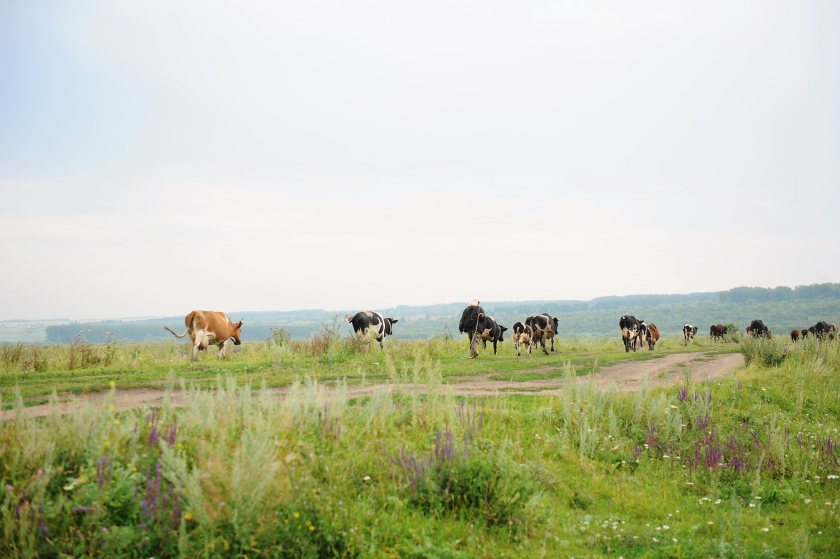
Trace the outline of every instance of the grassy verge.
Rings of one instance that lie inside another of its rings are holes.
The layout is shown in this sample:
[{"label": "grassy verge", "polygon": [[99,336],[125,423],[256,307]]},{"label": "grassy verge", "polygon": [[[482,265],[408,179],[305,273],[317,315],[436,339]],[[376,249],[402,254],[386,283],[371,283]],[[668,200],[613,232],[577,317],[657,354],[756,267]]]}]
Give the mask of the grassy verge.
[{"label": "grassy verge", "polygon": [[643,350],[626,354],[619,339],[567,339],[556,342],[556,351],[547,355],[535,351],[531,357],[517,357],[511,343],[500,344],[498,355],[485,349],[476,360],[469,360],[466,339],[415,341],[387,340],[385,350],[352,339],[336,337],[326,330],[323,334],[306,341],[270,340],[229,347],[227,359],[218,360],[213,353],[202,353],[198,362],[190,362],[188,344],[172,342],[160,343],[91,345],[79,339],[73,345],[0,345],[0,405],[11,406],[17,389],[28,404],[44,403],[52,392],[76,394],[106,390],[111,382],[117,382],[121,388],[163,388],[171,376],[199,387],[213,387],[217,376],[234,376],[239,383],[274,387],[287,386],[303,376],[324,381],[342,379],[384,380],[407,374],[418,358],[435,360],[439,365],[443,378],[487,374],[503,380],[525,380],[563,376],[570,365],[577,374],[584,374],[621,361],[654,359],[666,354],[688,351],[727,352],[739,351],[737,344],[714,344],[701,339],[686,347],[676,339],[662,340],[654,352]]},{"label": "grassy verge", "polygon": [[2,482],[0,556],[325,557],[831,557],[840,556],[840,451],[840,343],[816,343],[780,348],[785,357],[768,367],[760,358],[735,375],[703,384],[625,394],[601,390],[591,383],[569,383],[560,396],[505,396],[467,401],[450,395],[441,372],[460,374],[429,357],[395,360],[399,347],[372,355],[403,370],[395,378],[428,384],[428,394],[386,392],[359,399],[348,399],[343,381],[328,389],[316,379],[294,382],[284,399],[242,382],[241,374],[216,375],[211,389],[189,388],[188,407],[114,413],[109,406],[83,406],[71,415],[16,419],[0,424],[0,478]]}]

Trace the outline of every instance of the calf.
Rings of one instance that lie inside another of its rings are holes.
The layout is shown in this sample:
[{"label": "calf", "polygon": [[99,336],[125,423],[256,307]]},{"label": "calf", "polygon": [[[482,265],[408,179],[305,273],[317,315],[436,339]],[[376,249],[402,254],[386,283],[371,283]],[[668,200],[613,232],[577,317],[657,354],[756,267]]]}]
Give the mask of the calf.
[{"label": "calf", "polygon": [[223,312],[195,310],[185,316],[186,331],[181,334],[176,333],[167,326],[163,327],[177,338],[184,338],[188,333],[191,341],[191,360],[195,361],[197,357],[197,352],[205,350],[212,344],[217,345],[219,349],[217,357],[222,359],[226,354],[225,344],[228,339],[232,339],[235,345],[241,345],[241,328],[243,324],[241,320],[237,323],[232,323]]},{"label": "calf", "polygon": [[685,324],[683,327],[683,331],[685,342],[686,346],[696,335],[698,330],[697,326],[694,326],[690,324]]},{"label": "calf", "polygon": [[638,337],[640,329],[640,323],[633,315],[625,315],[620,318],[619,326],[621,330],[622,338],[625,347],[625,351],[628,353],[632,345],[633,351],[636,351],[636,341]]},{"label": "calf", "polygon": [[534,336],[533,328],[520,322],[516,322],[513,326],[514,337],[513,338],[518,357],[520,353],[521,346],[525,346],[527,355],[530,356],[532,343]]},{"label": "calf", "polygon": [[350,317],[346,317],[346,322],[351,323],[357,338],[361,338],[369,332],[373,332],[375,340],[380,343],[380,347],[384,349],[384,337],[393,334],[392,325],[397,323],[399,319],[387,318],[380,313],[373,311],[361,311]]},{"label": "calf", "polygon": [[650,323],[646,328],[646,332],[645,337],[642,341],[646,341],[651,351],[654,349],[656,342],[660,339],[660,335],[659,331],[657,327],[654,323]]},{"label": "calf", "polygon": [[710,327],[710,338],[716,341],[719,340],[723,340],[725,335],[728,334],[728,327],[721,324],[715,324]]},{"label": "calf", "polygon": [[540,313],[542,314],[530,316],[525,320],[525,325],[532,327],[533,331],[533,338],[534,342],[539,341],[541,345],[543,352],[548,355],[546,348],[546,339],[550,339],[551,343],[551,351],[555,352],[554,343],[554,339],[557,333],[559,322],[557,318],[553,317],[547,313]]}]

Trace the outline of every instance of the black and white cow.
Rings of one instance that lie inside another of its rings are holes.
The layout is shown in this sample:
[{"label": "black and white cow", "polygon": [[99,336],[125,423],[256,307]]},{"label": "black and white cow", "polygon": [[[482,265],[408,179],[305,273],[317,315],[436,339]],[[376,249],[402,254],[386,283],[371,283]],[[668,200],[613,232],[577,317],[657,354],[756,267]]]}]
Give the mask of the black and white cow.
[{"label": "black and white cow", "polygon": [[646,340],[648,336],[648,327],[645,321],[641,319],[638,320],[639,326],[639,331],[637,337],[633,341],[633,350],[635,351],[637,345],[643,347]]},{"label": "black and white cow", "polygon": [[619,324],[621,331],[622,339],[625,347],[625,351],[628,352],[632,348],[635,353],[636,349],[636,342],[640,333],[640,323],[633,315],[625,315],[620,318]]},{"label": "black and white cow", "polygon": [[494,354],[497,354],[497,343],[504,341],[503,335],[507,328],[499,324],[490,316],[485,316],[483,322],[483,329],[481,324],[480,329],[477,334],[483,344],[483,348],[486,349],[488,340],[493,343]]},{"label": "black and white cow", "polygon": [[495,355],[497,352],[497,343],[504,341],[503,335],[507,328],[497,323],[492,317],[488,316],[480,305],[478,300],[474,300],[463,310],[459,325],[459,332],[466,333],[470,342],[470,358],[475,358],[478,354],[478,342],[481,341],[485,349],[488,341],[492,341]]},{"label": "black and white cow", "polygon": [[375,339],[380,343],[380,347],[384,349],[384,337],[388,335],[392,335],[392,325],[398,322],[398,319],[386,318],[380,313],[372,311],[361,311],[350,317],[346,317],[346,321],[352,324],[355,334],[359,339],[371,331],[375,334]]},{"label": "black and white cow", "polygon": [[683,327],[683,331],[685,342],[686,346],[696,335],[698,330],[697,326],[689,324],[685,324]]},{"label": "black and white cow", "polygon": [[513,326],[513,335],[514,345],[517,352],[517,356],[520,356],[521,347],[524,345],[526,349],[526,353],[529,357],[531,354],[532,341],[534,340],[534,332],[532,327],[524,324],[521,322],[516,322]]},{"label": "black and white cow", "polygon": [[555,351],[554,344],[554,339],[558,331],[559,323],[558,319],[546,313],[530,316],[526,319],[525,324],[533,329],[533,340],[535,344],[538,340],[541,345],[543,352],[548,355],[546,348],[546,339],[550,339],[551,343],[551,352]]}]

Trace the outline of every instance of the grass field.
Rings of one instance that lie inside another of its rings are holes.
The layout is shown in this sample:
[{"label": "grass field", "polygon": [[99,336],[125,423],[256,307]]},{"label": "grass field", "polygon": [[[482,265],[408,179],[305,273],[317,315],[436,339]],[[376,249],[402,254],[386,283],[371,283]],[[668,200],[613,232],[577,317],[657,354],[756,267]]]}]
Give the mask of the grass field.
[{"label": "grass field", "polygon": [[[148,345],[3,346],[0,388],[7,407],[17,398],[36,404],[53,393],[107,391],[104,406],[80,404],[73,413],[33,419],[23,415],[0,424],[0,476],[5,487],[0,508],[0,556],[253,557],[840,557],[840,450],[840,343],[810,341],[794,346],[781,341],[714,344],[702,339],[685,348],[680,340],[663,340],[655,352],[624,353],[620,340],[561,340],[556,354],[517,358],[507,341],[497,356],[485,350],[476,361],[466,359],[466,341],[388,342],[385,352],[326,334],[303,342],[278,338],[262,344],[244,344],[223,362],[208,354],[190,364],[186,346],[172,343]],[[713,382],[626,393],[604,390],[586,381],[567,383],[561,394],[467,399],[453,396],[446,382],[464,375],[580,375],[608,364],[684,351],[744,352],[748,366]],[[113,411],[107,400],[128,387],[166,387],[182,379],[189,394],[187,407]],[[360,399],[349,397],[346,388],[362,379],[426,385],[424,393],[388,389]],[[267,388],[288,386],[282,400]]]}]

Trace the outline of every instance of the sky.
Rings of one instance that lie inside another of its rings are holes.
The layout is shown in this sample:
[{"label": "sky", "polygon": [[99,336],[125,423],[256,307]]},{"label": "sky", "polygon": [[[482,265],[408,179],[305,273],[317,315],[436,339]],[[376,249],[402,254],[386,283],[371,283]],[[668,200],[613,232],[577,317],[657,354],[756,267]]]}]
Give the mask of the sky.
[{"label": "sky", "polygon": [[184,314],[194,308],[218,310],[368,309],[472,300],[588,299],[608,295],[713,291],[745,285],[767,287],[840,281],[840,247],[836,233],[840,191],[840,3],[829,1],[433,1],[172,2],[7,0],[0,10],[0,319],[103,318]]}]

